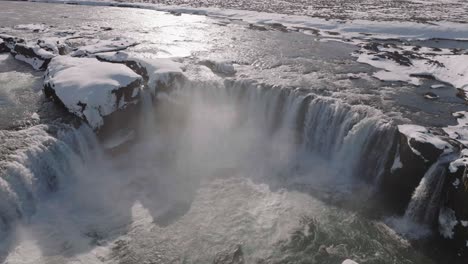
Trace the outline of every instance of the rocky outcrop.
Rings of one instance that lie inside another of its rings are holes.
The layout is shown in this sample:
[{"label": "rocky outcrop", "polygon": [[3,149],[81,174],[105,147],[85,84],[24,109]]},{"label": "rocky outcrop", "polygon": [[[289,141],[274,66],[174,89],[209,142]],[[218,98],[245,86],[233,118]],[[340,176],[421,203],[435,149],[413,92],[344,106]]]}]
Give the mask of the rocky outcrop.
[{"label": "rocky outcrop", "polygon": [[44,89],[46,96],[51,97],[70,112],[87,122],[93,129],[100,132],[105,131],[110,131],[117,127],[120,128],[126,127],[132,120],[137,119],[129,112],[134,112],[135,110],[143,78],[124,65],[101,62],[94,58],[76,58],[65,56],[60,56],[51,60],[50,64],[45,76]]},{"label": "rocky outcrop", "polygon": [[46,70],[47,66],[51,59],[57,55],[52,52],[45,49],[39,45],[40,41],[37,43],[26,43],[23,39],[8,35],[0,34],[0,52],[10,52],[16,59],[27,63],[31,65],[34,69],[39,70]]},{"label": "rocky outcrop", "polygon": [[447,176],[446,195],[439,219],[439,230],[441,234],[456,250],[460,256],[467,260],[468,260],[468,149],[462,150],[458,159],[450,163],[449,168],[449,172]]},{"label": "rocky outcrop", "polygon": [[17,43],[11,51],[15,58],[31,65],[34,69],[39,70],[45,70],[53,57],[57,56],[52,53],[41,48],[40,46],[36,45],[21,44]]},{"label": "rocky outcrop", "polygon": [[398,127],[395,137],[394,158],[387,175],[383,177],[381,184],[381,188],[384,199],[388,205],[399,213],[404,213],[414,191],[419,184],[422,178],[431,165],[435,163],[441,155],[453,152],[455,148],[447,141],[443,140],[443,136],[438,136],[428,129],[420,126],[412,125],[403,125]]}]

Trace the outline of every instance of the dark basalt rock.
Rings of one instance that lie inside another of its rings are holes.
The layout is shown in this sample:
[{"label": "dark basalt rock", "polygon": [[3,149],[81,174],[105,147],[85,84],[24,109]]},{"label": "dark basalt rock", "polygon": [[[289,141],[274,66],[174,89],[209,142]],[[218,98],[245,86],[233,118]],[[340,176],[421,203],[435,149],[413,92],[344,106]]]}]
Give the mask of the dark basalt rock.
[{"label": "dark basalt rock", "polygon": [[[422,178],[431,165],[435,162],[443,152],[443,150],[437,148],[431,144],[417,141],[413,138],[409,138],[404,134],[397,130],[394,141],[395,145],[393,149],[394,157],[399,157],[401,166],[392,170],[389,168],[386,174],[383,176],[380,188],[381,188],[381,194],[384,201],[390,209],[394,210],[399,213],[403,214],[408,204],[415,189],[419,184]],[[413,149],[419,152],[421,155],[416,154]]]},{"label": "dark basalt rock", "polygon": [[17,42],[18,43],[24,43],[24,40],[16,37],[4,34],[0,34],[0,39],[4,42],[0,43],[0,53],[3,52],[9,52],[13,49]]},{"label": "dark basalt rock", "polygon": [[467,245],[468,241],[468,167],[468,151],[464,154],[462,153],[457,161],[451,164],[452,170],[447,174],[446,192],[445,201],[443,201],[445,207],[454,210],[457,221],[458,221],[454,228],[454,234],[453,239],[446,239],[450,246],[456,250],[461,257],[468,261],[468,249]]},{"label": "dark basalt rock", "polygon": [[9,52],[10,50],[7,46],[5,42],[2,40],[0,44],[0,53]]}]

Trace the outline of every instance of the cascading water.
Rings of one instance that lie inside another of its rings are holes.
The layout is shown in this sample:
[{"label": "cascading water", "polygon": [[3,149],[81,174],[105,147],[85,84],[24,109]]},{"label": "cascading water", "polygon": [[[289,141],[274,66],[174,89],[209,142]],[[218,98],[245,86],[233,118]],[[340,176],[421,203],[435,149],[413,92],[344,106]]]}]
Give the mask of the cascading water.
[{"label": "cascading water", "polygon": [[68,126],[53,126],[39,125],[19,131],[0,131],[0,137],[5,145],[5,149],[13,149],[8,153],[4,153],[0,165],[0,198],[0,218],[6,226],[18,219],[30,217],[35,211],[37,201],[44,198],[50,193],[57,190],[60,185],[73,180],[75,170],[96,157],[99,153],[98,143],[92,130],[84,125],[76,129]]},{"label": "cascading water", "polygon": [[[319,158],[332,164],[331,167],[336,171],[336,175],[351,182],[353,177],[363,179],[377,186],[387,163],[395,132],[393,124],[386,120],[381,112],[373,108],[360,105],[353,106],[337,100],[312,95],[301,89],[282,88],[259,84],[249,81],[225,81],[224,85],[192,84],[193,87],[179,89],[172,100],[177,101],[176,97],[182,95],[190,100],[197,98],[210,104],[214,103],[233,106],[238,125],[254,127],[262,137],[275,139],[281,141],[281,146],[287,148],[294,148],[287,151],[294,157],[287,162],[295,163],[300,160],[309,163],[303,156]],[[290,164],[290,168],[298,166]]]},{"label": "cascading water", "polygon": [[429,225],[433,224],[440,207],[440,198],[445,180],[447,161],[451,159],[442,156],[440,159],[430,166],[412,195],[411,200],[405,212],[404,217],[420,224]]}]

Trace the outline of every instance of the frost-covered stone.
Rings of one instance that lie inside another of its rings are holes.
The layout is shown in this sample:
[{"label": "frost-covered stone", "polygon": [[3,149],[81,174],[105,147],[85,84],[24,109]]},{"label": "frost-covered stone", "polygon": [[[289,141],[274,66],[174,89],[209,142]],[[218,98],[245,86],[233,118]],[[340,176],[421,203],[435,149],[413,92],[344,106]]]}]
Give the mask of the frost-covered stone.
[{"label": "frost-covered stone", "polygon": [[45,70],[50,61],[55,55],[51,52],[44,50],[40,46],[36,45],[20,44],[16,44],[11,52],[13,53],[14,57],[18,60],[25,62],[31,65],[34,69],[39,70]]},{"label": "frost-covered stone", "polygon": [[421,126],[413,125],[399,125],[398,129],[401,134],[405,135],[408,141],[408,145],[415,154],[420,155],[423,159],[428,160],[436,160],[440,154],[453,152],[453,147],[448,142],[444,140],[439,136],[435,135],[426,128]]},{"label": "frost-covered stone", "polygon": [[200,62],[201,64],[206,66],[211,69],[214,73],[225,75],[234,75],[236,72],[232,63],[232,62],[221,60],[215,60],[209,59],[211,60],[204,60]]},{"label": "frost-covered stone", "polygon": [[47,70],[44,85],[45,94],[53,97],[66,107],[68,111],[85,120],[90,126],[96,130],[100,128],[104,125],[104,118],[111,115],[118,110],[124,109],[129,105],[135,103],[138,95],[142,80],[142,77],[124,65],[111,63],[101,62],[94,58],[75,58],[67,56],[58,56],[52,60]]},{"label": "frost-covered stone", "polygon": [[105,52],[117,51],[126,49],[137,44],[134,40],[122,38],[116,38],[108,40],[94,39],[89,40],[92,41],[74,51],[69,55],[76,57],[81,57],[86,56],[90,54],[93,54]]},{"label": "frost-covered stone", "polygon": [[456,140],[462,144],[466,147],[468,147],[468,112],[466,111],[461,111],[453,113],[453,116],[457,118],[458,124],[454,126],[449,126],[443,129],[448,135],[450,137]]},{"label": "frost-covered stone", "polygon": [[165,91],[171,87],[176,81],[181,81],[185,79],[183,72],[183,65],[170,59],[164,58],[142,58],[133,56],[125,52],[117,52],[113,53],[106,53],[97,55],[97,58],[104,61],[124,63],[125,64],[144,77],[147,82],[147,85],[153,95],[160,91]]}]

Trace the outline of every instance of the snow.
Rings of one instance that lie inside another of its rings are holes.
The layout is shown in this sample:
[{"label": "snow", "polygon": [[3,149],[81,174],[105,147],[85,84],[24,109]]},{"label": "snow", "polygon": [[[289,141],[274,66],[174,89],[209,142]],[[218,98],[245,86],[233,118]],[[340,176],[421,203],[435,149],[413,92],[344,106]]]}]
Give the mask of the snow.
[{"label": "snow", "polygon": [[42,67],[44,63],[44,61],[37,58],[34,58],[26,57],[20,54],[16,55],[15,54],[15,59],[22,61],[32,66],[35,70],[39,70]]},{"label": "snow", "polygon": [[179,76],[183,76],[183,64],[174,61],[168,58],[149,58],[137,57],[132,55],[125,52],[116,52],[114,53],[109,53],[99,54],[99,58],[101,58],[108,61],[117,62],[133,61],[137,63],[141,66],[146,69],[149,78],[148,82],[148,86],[150,90],[153,94],[156,94],[157,90],[161,84],[164,85],[168,85],[174,78]]},{"label": "snow", "polygon": [[39,117],[38,113],[34,112],[31,116],[32,119],[36,120],[40,120],[40,115]]},{"label": "snow", "polygon": [[460,167],[467,168],[468,166],[468,149],[463,149],[461,152],[460,158],[457,159],[450,163],[449,168],[450,172],[452,173],[456,173]]},{"label": "snow", "polygon": [[[425,59],[410,59],[412,66],[407,66],[401,65],[394,61],[393,60],[380,58],[373,54],[364,52],[358,56],[358,62],[365,63],[377,68],[385,70],[374,73],[374,77],[384,81],[402,81],[417,85],[421,84],[420,78],[411,75],[429,75],[442,82],[450,84],[456,88],[461,89],[468,93],[468,55],[443,55],[429,56]],[[442,86],[435,86],[431,88],[439,88]]]},{"label": "snow", "polygon": [[78,57],[81,56],[85,56],[88,54],[93,54],[103,52],[107,52],[121,50],[125,49],[138,43],[133,40],[124,38],[113,38],[115,39],[103,40],[97,39],[93,39],[91,43],[80,48],[69,55]]},{"label": "snow", "polygon": [[[142,78],[125,65],[101,62],[94,58],[76,58],[65,56],[59,56],[51,60],[49,65],[47,74],[45,78],[45,84],[49,84],[54,89],[57,96],[71,112],[80,117],[86,119],[90,126],[96,129],[103,125],[103,116],[109,115],[118,109],[125,107],[128,103],[126,102],[120,105],[115,95],[112,93]],[[86,104],[86,108],[82,112],[82,107],[78,105],[80,102]]]},{"label": "snow", "polygon": [[16,29],[22,30],[39,31],[45,31],[47,28],[48,27],[44,24],[20,24],[13,27]]},{"label": "snow", "polygon": [[439,219],[439,231],[442,236],[446,238],[452,239],[454,235],[454,228],[458,223],[457,219],[456,218],[455,213],[452,209],[444,207],[440,209],[439,216],[438,221]]},{"label": "snow", "polygon": [[438,89],[446,87],[445,85],[441,84],[434,84],[436,85],[431,85],[431,89]]},{"label": "snow", "polygon": [[211,69],[214,73],[217,73],[227,75],[234,75],[236,72],[232,63],[233,62],[223,60],[209,59],[208,60],[204,60],[200,62],[201,64],[206,66]]},{"label": "snow", "polygon": [[[241,20],[247,23],[268,25],[269,24],[279,23],[291,29],[300,28],[310,28],[311,30],[332,31],[339,33],[341,37],[348,38],[371,38],[367,35],[372,34],[372,38],[389,39],[389,38],[424,39],[438,38],[449,39],[468,39],[468,29],[465,24],[450,22],[442,22],[422,23],[410,22],[388,21],[350,20],[346,21],[334,19],[326,19],[300,15],[289,15],[253,11],[203,7],[190,7],[174,6],[158,4],[134,3],[125,3],[126,6],[169,12],[182,13]],[[74,3],[86,5],[92,5],[105,6],[122,4],[116,1],[107,1],[75,0]],[[67,0],[32,0],[38,2],[51,2],[58,3],[71,2]]]},{"label": "snow", "polygon": [[31,65],[34,69],[39,70],[44,66],[45,61],[52,58],[57,55],[43,49],[37,45],[20,44],[16,44],[16,46],[23,48],[20,50],[26,50],[31,51],[36,55],[32,55],[35,57],[29,57],[30,54],[22,54],[17,52],[18,48],[15,48],[15,59],[25,62]]},{"label": "snow", "polygon": [[461,111],[453,113],[453,116],[457,118],[457,120],[458,124],[454,126],[449,126],[442,129],[447,133],[449,137],[456,140],[462,144],[466,147],[468,147],[468,112],[466,111]]},{"label": "snow", "polygon": [[358,263],[352,260],[348,259],[345,260],[341,263],[344,264],[358,264]]},{"label": "snow", "polygon": [[453,152],[452,146],[447,142],[443,140],[439,137],[433,134],[426,128],[421,126],[407,124],[409,125],[399,125],[398,128],[399,132],[405,135],[408,139],[408,144],[412,149],[413,152],[418,155],[422,155],[418,151],[411,146],[410,141],[412,139],[422,143],[428,143],[439,149],[444,151],[444,153],[449,153]]}]

